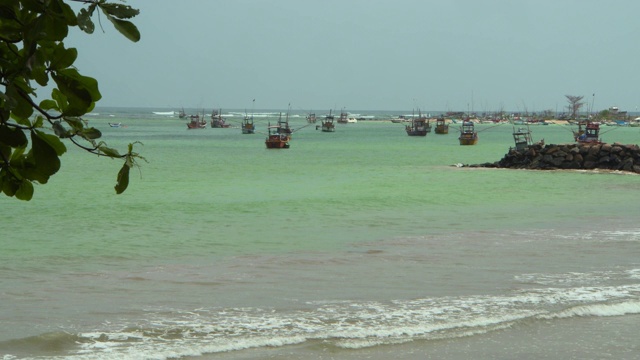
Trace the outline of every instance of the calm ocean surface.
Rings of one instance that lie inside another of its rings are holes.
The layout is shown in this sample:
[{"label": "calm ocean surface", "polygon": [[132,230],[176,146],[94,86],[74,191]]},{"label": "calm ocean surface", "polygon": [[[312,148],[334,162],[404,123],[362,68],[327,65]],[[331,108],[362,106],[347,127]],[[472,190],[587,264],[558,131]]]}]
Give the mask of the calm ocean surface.
[{"label": "calm ocean surface", "polygon": [[[37,186],[33,201],[25,202],[1,196],[3,220],[0,230],[0,359],[427,359],[640,359],[640,222],[640,176],[616,173],[458,168],[450,165],[492,162],[501,159],[512,144],[512,125],[479,125],[480,140],[477,146],[459,146],[455,128],[447,135],[407,136],[402,125],[379,121],[338,124],[336,133],[324,133],[308,125],[301,110],[289,119],[295,131],[290,149],[266,150],[263,134],[242,135],[239,128],[187,130],[186,122],[168,114],[169,109],[134,109],[104,108],[87,117],[111,146],[124,149],[129,142],[140,141],[136,148],[149,161],[132,172],[128,191],[116,196],[113,187],[121,162],[91,156],[68,144],[61,171],[47,185]],[[546,143],[567,143],[573,139],[569,128],[559,125],[532,127],[534,141],[544,138]],[[605,142],[640,143],[640,128],[602,127]],[[276,113],[256,112],[257,130],[265,134],[268,121],[276,122]],[[362,115],[389,117],[398,113],[361,111]],[[237,113],[227,121],[238,126],[243,114]],[[108,122],[123,122],[124,128],[109,128]]]}]

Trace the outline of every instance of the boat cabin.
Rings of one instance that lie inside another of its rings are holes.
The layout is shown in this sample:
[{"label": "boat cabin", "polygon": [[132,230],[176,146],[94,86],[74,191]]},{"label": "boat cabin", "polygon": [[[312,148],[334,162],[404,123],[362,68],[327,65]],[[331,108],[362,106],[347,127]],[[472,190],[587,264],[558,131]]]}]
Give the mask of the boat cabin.
[{"label": "boat cabin", "polygon": [[470,121],[464,121],[460,129],[460,133],[459,140],[460,145],[476,145],[478,141],[478,135],[475,129],[474,123]]},{"label": "boat cabin", "polygon": [[431,130],[431,126],[428,119],[425,117],[420,117],[412,120],[411,125],[408,125],[404,128],[409,136],[426,136]]},{"label": "boat cabin", "polygon": [[[322,132],[335,132],[335,125],[334,121],[335,119],[330,110],[329,114],[325,116],[325,119],[321,122],[321,126],[320,127]],[[318,126],[316,126],[316,129],[318,129]]]},{"label": "boat cabin", "polygon": [[529,146],[533,144],[531,137],[531,133],[529,129],[519,128],[516,131],[515,128],[513,134],[515,145],[515,149],[519,151],[526,149]]},{"label": "boat cabin", "polygon": [[438,134],[448,134],[449,129],[449,125],[447,124],[446,123],[444,117],[440,117],[436,119],[435,133]]},{"label": "boat cabin", "polygon": [[577,141],[581,143],[590,143],[594,144],[601,143],[599,136],[600,124],[591,122],[588,122],[584,130],[584,133],[578,136]]}]

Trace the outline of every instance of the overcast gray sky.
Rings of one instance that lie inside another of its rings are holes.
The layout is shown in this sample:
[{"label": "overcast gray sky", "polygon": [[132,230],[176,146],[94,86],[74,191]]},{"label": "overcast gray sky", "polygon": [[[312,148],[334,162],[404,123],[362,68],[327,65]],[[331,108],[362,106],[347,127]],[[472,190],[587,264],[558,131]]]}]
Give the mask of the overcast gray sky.
[{"label": "overcast gray sky", "polygon": [[126,3],[141,10],[140,15],[133,20],[141,32],[142,39],[137,44],[126,40],[103,17],[104,32],[98,27],[92,36],[74,31],[66,45],[78,47],[80,55],[76,65],[82,73],[97,78],[103,97],[98,106],[243,109],[251,107],[253,98],[258,109],[286,109],[289,103],[294,110],[410,110],[417,107],[426,110],[524,111],[561,110],[568,104],[565,95],[583,95],[585,102],[596,110],[617,106],[622,110],[635,111],[640,104],[640,0],[222,0],[130,0]]}]

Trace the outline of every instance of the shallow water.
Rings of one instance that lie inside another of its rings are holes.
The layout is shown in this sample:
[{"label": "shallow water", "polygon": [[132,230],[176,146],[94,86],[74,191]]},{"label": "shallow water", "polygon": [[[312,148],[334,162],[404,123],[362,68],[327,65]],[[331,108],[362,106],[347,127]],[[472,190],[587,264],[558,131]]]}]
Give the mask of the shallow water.
[{"label": "shallow water", "polygon": [[[89,121],[102,129],[110,145],[121,148],[136,139],[145,144],[138,149],[150,161],[132,173],[130,189],[119,197],[112,191],[120,162],[94,158],[71,147],[63,157],[63,170],[45,186],[37,186],[34,199],[27,203],[1,198],[5,225],[0,230],[0,352],[6,358],[123,359],[187,357],[231,359],[284,358],[401,358],[521,358],[602,358],[631,359],[640,308],[640,228],[636,220],[640,187],[636,174],[459,168],[450,165],[498,161],[512,144],[511,126],[480,125],[480,144],[459,147],[456,134],[407,137],[401,125],[382,121],[340,125],[335,133],[323,133],[305,125],[303,114],[290,120],[296,132],[289,150],[266,150],[262,134],[242,135],[238,128],[187,130],[183,121],[143,109],[106,109]],[[533,127],[533,138],[556,144],[571,140],[570,129],[557,125]],[[607,142],[638,143],[639,128],[618,128],[602,135]],[[124,128],[106,128],[106,121],[123,121]],[[257,123],[259,130],[276,118],[263,118]]]}]

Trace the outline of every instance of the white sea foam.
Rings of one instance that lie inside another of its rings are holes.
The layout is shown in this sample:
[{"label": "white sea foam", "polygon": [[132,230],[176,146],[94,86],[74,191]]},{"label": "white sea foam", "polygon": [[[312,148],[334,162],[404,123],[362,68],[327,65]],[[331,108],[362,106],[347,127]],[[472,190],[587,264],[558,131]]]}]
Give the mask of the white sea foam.
[{"label": "white sea foam", "polygon": [[559,318],[563,318],[591,316],[607,317],[614,316],[620,316],[628,314],[640,314],[640,301],[628,301],[624,302],[611,304],[596,304],[576,306],[565,310],[558,313],[542,315],[539,317],[546,319]]},{"label": "white sea foam", "polygon": [[368,301],[360,302],[328,301],[316,304],[316,308],[286,312],[270,309],[248,308],[204,309],[184,311],[177,309],[150,309],[145,319],[135,325],[123,324],[110,330],[79,333],[80,349],[72,356],[66,356],[65,359],[133,359],[141,357],[156,359],[164,359],[265,347],[280,347],[314,340],[324,341],[343,348],[362,348],[386,344],[398,344],[420,339],[441,339],[471,336],[507,328],[524,319],[558,319],[582,316],[617,316],[640,313],[640,284],[612,287],[544,288],[518,291],[507,295],[426,298],[385,302]]},{"label": "white sea foam", "polygon": [[640,269],[630,269],[632,270],[627,270],[626,272],[629,278],[634,279],[640,279]]},{"label": "white sea foam", "polygon": [[562,286],[569,287],[584,286],[588,285],[593,286],[605,284],[612,279],[640,278],[640,269],[636,270],[611,270],[587,272],[551,273],[535,273],[523,274],[515,276],[515,280],[524,283],[538,284],[548,286]]}]

